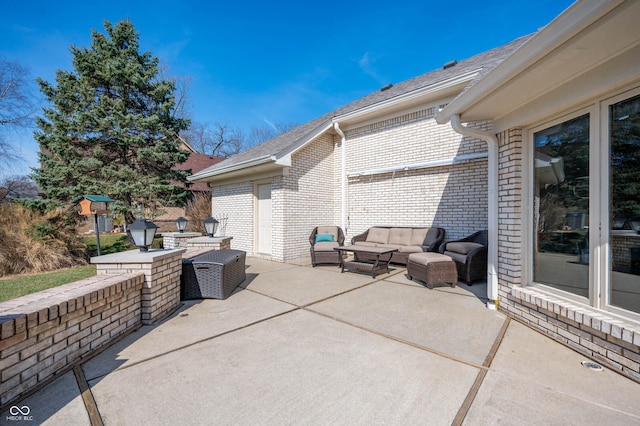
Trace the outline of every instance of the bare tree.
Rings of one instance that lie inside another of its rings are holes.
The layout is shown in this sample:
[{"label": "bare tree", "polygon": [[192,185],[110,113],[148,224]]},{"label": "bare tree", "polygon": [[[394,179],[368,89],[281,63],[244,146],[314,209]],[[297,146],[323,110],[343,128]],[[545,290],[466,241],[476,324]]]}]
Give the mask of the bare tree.
[{"label": "bare tree", "polygon": [[232,127],[225,123],[215,123],[211,125],[207,123],[192,122],[190,128],[180,134],[197,152],[225,157],[229,157],[240,152],[244,145],[244,137],[241,129],[237,127]]},{"label": "bare tree", "polygon": [[199,122],[192,121],[190,126],[186,131],[181,132],[180,136],[192,147],[199,153],[208,153],[208,152],[213,144],[211,133],[208,124]]},{"label": "bare tree", "polygon": [[298,126],[296,122],[283,123],[279,123],[273,126],[253,126],[247,138],[241,128],[232,126],[226,123],[217,122],[212,124],[199,122],[192,122],[190,128],[180,134],[182,138],[198,152],[206,154],[230,157],[243,151],[265,142]]},{"label": "bare tree", "polygon": [[164,63],[160,63],[158,75],[161,80],[169,81],[173,83],[175,87],[174,93],[175,101],[175,105],[172,115],[178,118],[189,119],[192,117],[191,110],[191,102],[190,89],[193,80],[191,76],[178,76],[171,74],[169,66]]},{"label": "bare tree", "polygon": [[16,62],[0,57],[0,164],[10,165],[8,164],[19,159],[19,157],[7,136],[8,132],[30,127],[32,124],[32,117],[36,109],[37,103],[29,86],[31,82],[29,78],[29,74],[27,69]]},{"label": "bare tree", "polygon": [[22,198],[37,198],[39,195],[39,190],[36,184],[26,176],[13,176],[0,181],[0,203],[7,200]]},{"label": "bare tree", "polygon": [[253,126],[248,137],[245,148],[251,148],[267,141],[277,136],[285,133],[299,126],[299,124],[295,122],[290,122],[286,123],[277,123],[274,125]]},{"label": "bare tree", "polygon": [[226,123],[216,123],[213,135],[215,144],[212,151],[212,155],[218,155],[224,157],[229,157],[238,153],[242,150],[243,142],[243,135],[241,129],[227,125]]}]

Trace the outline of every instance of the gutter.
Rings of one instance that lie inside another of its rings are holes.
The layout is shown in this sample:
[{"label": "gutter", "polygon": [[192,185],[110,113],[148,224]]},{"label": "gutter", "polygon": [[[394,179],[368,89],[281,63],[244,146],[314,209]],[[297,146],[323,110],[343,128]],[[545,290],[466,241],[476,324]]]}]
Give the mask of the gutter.
[{"label": "gutter", "polygon": [[192,181],[196,181],[231,172],[238,170],[255,166],[271,162],[276,162],[276,157],[271,155],[266,155],[261,157],[233,164],[226,167],[222,167],[207,171],[207,169],[193,175],[187,177],[187,180]]},{"label": "gutter", "polygon": [[463,126],[460,121],[460,114],[453,114],[450,120],[451,126],[454,131],[462,135],[477,138],[486,141],[488,145],[488,257],[487,280],[487,296],[489,300],[487,307],[493,310],[497,310],[498,306],[498,278],[497,274],[498,256],[498,194],[497,190],[498,184],[498,147],[499,143],[497,137],[492,133]]},{"label": "gutter", "polygon": [[346,205],[346,187],[347,183],[346,162],[346,136],[340,128],[338,122],[334,122],[334,128],[336,132],[340,135],[341,139],[341,226],[345,233],[347,232]]},{"label": "gutter", "polygon": [[444,124],[455,115],[456,111],[460,112],[469,110],[482,100],[487,98],[501,89],[503,85],[509,82],[515,77],[527,71],[541,59],[553,52],[560,46],[622,4],[625,0],[592,0],[588,1],[577,1],[541,29],[496,67],[447,105],[435,118],[438,124]]},{"label": "gutter", "polygon": [[423,102],[427,99],[433,99],[444,96],[443,91],[448,93],[453,92],[459,93],[462,89],[476,78],[482,70],[482,68],[478,68],[450,78],[416,89],[410,91],[379,102],[334,117],[334,123],[339,121],[344,123],[356,120],[372,114],[375,114],[389,108],[400,107],[405,108],[409,105],[415,105]]}]

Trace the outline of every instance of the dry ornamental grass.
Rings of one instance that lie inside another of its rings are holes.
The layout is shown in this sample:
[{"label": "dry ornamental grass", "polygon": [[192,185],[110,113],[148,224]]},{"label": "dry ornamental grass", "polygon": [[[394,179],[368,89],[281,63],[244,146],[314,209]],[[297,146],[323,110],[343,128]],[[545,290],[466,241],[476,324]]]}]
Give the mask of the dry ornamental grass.
[{"label": "dry ornamental grass", "polygon": [[1,203],[0,208],[0,276],[28,273],[35,273],[82,265],[86,264],[86,247],[76,233],[73,213],[63,210],[59,210],[45,214],[32,211],[16,203]]}]

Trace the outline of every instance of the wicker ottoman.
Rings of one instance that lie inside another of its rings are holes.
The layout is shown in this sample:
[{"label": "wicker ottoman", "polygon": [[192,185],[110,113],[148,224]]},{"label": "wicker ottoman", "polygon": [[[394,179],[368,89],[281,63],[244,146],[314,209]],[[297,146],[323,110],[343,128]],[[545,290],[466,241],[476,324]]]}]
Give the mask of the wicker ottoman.
[{"label": "wicker ottoman", "polygon": [[183,262],[181,299],[195,299],[206,298],[225,299],[246,279],[245,264],[246,252],[237,250],[225,249],[221,250],[215,250]]},{"label": "wicker ottoman", "polygon": [[407,265],[407,274],[412,281],[415,278],[426,283],[431,290],[435,284],[451,284],[452,288],[456,286],[458,276],[455,262],[448,256],[442,254],[430,252],[421,252],[419,253],[411,253],[408,258]]}]

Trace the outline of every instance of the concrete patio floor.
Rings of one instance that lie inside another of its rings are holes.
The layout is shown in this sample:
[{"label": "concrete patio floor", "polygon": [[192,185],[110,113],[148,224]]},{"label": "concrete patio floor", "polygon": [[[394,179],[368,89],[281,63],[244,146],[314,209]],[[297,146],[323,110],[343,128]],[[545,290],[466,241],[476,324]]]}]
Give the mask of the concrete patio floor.
[{"label": "concrete patio floor", "polygon": [[[427,288],[406,278],[406,269],[394,265],[390,273],[373,278],[364,274],[341,273],[338,267],[279,263],[247,257],[247,280],[226,300],[185,301],[179,310],[160,324],[140,328],[18,404],[29,407],[32,424],[71,425],[104,424],[108,425],[241,424],[380,424],[477,425],[498,424],[627,425],[640,423],[640,385],[610,370],[596,372],[580,365],[587,358],[484,306],[485,285]],[[22,424],[5,411],[0,419],[0,424]]]}]

